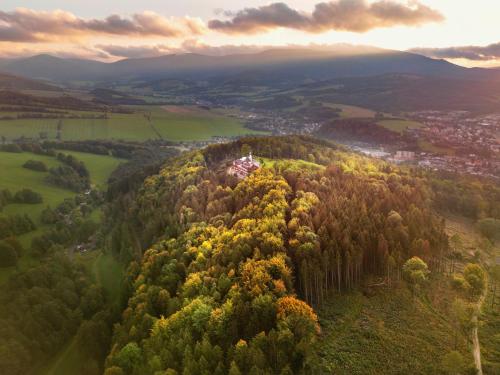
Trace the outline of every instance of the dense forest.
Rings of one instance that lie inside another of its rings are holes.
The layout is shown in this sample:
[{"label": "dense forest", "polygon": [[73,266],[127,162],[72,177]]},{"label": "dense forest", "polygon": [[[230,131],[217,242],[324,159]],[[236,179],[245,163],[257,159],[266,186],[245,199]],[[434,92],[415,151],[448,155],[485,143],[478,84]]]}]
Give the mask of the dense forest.
[{"label": "dense forest", "polygon": [[[302,137],[272,138],[249,138],[228,144],[211,146],[201,151],[185,154],[164,165],[158,174],[148,177],[137,193],[128,193],[109,206],[106,232],[111,233],[107,246],[120,259],[131,262],[128,275],[130,298],[120,323],[114,330],[112,349],[106,361],[106,374],[152,374],[160,372],[171,374],[294,374],[311,372],[310,349],[320,331],[314,308],[321,305],[330,292],[355,288],[365,277],[381,277],[389,281],[401,279],[403,265],[409,258],[418,257],[433,271],[443,269],[448,248],[443,222],[431,212],[431,199],[425,180],[383,163],[352,155],[329,143]],[[249,150],[260,157],[291,159],[284,163],[261,169],[240,181],[226,174],[226,163]],[[317,164],[319,168],[301,168],[294,164],[294,158]]]}]

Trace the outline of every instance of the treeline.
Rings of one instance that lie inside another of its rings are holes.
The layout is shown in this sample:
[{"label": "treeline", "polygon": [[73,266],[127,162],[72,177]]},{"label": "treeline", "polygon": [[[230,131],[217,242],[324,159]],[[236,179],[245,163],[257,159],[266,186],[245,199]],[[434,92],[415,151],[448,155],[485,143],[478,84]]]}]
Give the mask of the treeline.
[{"label": "treeline", "polygon": [[32,231],[36,229],[36,227],[32,220],[26,215],[0,215],[0,239],[4,239],[8,237],[16,236],[24,234]]},{"label": "treeline", "polygon": [[43,197],[39,193],[27,188],[23,188],[25,189],[20,190],[13,194],[10,190],[4,189],[0,190],[0,212],[3,207],[9,204],[15,203],[24,204],[37,204],[43,202]]},{"label": "treeline", "polygon": [[462,215],[471,219],[476,220],[488,217],[496,219],[500,219],[500,186],[493,181],[485,180],[479,180],[466,176],[462,176],[447,172],[438,174],[430,174],[428,178],[433,194],[433,200],[437,209],[446,212]]},{"label": "treeline", "polygon": [[[320,329],[312,306],[318,306],[330,292],[353,288],[368,276],[382,277],[387,283],[400,278],[400,270],[405,261],[414,256],[422,257],[435,271],[443,267],[448,248],[442,222],[432,215],[425,180],[413,177],[384,163],[346,153],[328,143],[305,137],[278,137],[274,138],[246,138],[229,144],[209,146],[205,150],[184,155],[167,163],[158,174],[148,177],[138,192],[125,195],[120,205],[109,210],[106,231],[110,233],[107,243],[109,250],[124,261],[133,260],[129,273],[132,294],[120,324],[115,330],[111,352],[106,361],[106,374],[204,373],[227,374],[298,374],[307,371],[310,347]],[[329,167],[312,170],[306,168],[278,170],[263,168],[241,181],[227,175],[226,169],[231,160],[247,152],[249,147],[256,156],[308,160]],[[143,247],[148,249],[140,261]]]},{"label": "treeline", "polygon": [[48,183],[77,192],[81,192],[90,188],[90,176],[85,164],[71,155],[66,155],[62,153],[58,153],[57,158],[63,165],[56,167],[50,168],[46,180]]}]

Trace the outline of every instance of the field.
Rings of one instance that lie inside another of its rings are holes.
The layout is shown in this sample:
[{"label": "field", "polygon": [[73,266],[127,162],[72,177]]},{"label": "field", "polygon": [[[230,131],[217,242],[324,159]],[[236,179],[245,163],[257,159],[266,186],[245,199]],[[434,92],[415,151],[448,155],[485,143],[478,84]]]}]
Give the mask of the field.
[{"label": "field", "polygon": [[396,120],[397,119],[393,120],[386,120],[378,121],[377,124],[387,129],[397,133],[402,134],[406,131],[410,129],[416,129],[421,128],[422,124],[416,121],[406,120],[400,120],[402,119]]},{"label": "field", "polygon": [[319,170],[324,169],[324,166],[311,162],[303,160],[289,159],[273,159],[258,157],[255,158],[260,162],[262,167],[269,168],[275,168],[279,170],[297,170],[304,169],[315,170]]},{"label": "field", "polygon": [[92,154],[88,153],[78,152],[73,151],[61,150],[62,153],[72,155],[79,160],[83,162],[89,171],[92,184],[103,189],[107,188],[106,187],[107,181],[110,175],[123,161],[125,160],[109,156]]},{"label": "field", "polygon": [[355,106],[340,104],[327,104],[329,107],[341,109],[342,111],[340,114],[342,118],[372,118],[375,116],[375,112],[369,109],[359,107]]},{"label": "field", "polygon": [[454,155],[455,153],[453,149],[449,148],[441,147],[434,145],[431,143],[427,141],[419,139],[418,141],[418,145],[421,151],[426,152],[434,153],[444,155]]},{"label": "field", "polygon": [[[222,136],[229,137],[257,133],[249,129],[244,128],[243,124],[236,119],[227,116],[222,112],[194,107],[180,107],[170,106],[165,108],[158,106],[139,106],[130,108],[135,112],[130,114],[110,113],[107,119],[63,119],[61,136],[62,140],[78,140],[101,139],[128,140],[143,141],[162,138],[166,140],[179,141],[192,141],[207,140],[214,136]],[[41,132],[46,132],[49,139],[54,139],[56,136],[59,119],[14,119],[14,120],[0,120],[0,135],[10,139],[25,137],[37,138]]]},{"label": "field", "polygon": [[[65,199],[75,196],[74,192],[47,184],[44,180],[48,172],[37,172],[21,167],[28,160],[37,160],[42,161],[49,167],[60,165],[56,158],[28,153],[16,153],[0,152],[0,167],[2,172],[0,182],[0,189],[8,189],[13,193],[23,188],[29,188],[41,194],[43,198],[43,203],[37,204],[8,204],[1,213],[9,215],[18,214],[26,214],[37,224],[37,230],[18,237],[19,240],[25,249],[29,248],[33,237],[41,234],[50,227],[40,222],[40,215],[43,209],[48,206],[54,208]],[[89,170],[92,183],[105,189],[106,180],[111,173],[123,160],[108,156],[62,151],[66,153],[71,154],[83,161]],[[26,269],[38,262],[26,253],[19,261],[18,269]],[[0,286],[14,270],[13,268],[0,269]],[[99,219],[99,210],[92,213],[93,219]]]}]

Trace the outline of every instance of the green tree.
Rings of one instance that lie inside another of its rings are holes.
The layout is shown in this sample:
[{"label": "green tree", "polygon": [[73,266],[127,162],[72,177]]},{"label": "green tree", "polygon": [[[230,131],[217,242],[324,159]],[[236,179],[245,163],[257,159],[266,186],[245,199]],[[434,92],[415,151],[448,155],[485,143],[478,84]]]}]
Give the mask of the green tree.
[{"label": "green tree", "polygon": [[463,274],[464,274],[464,278],[470,286],[470,291],[472,296],[477,297],[483,294],[486,286],[486,276],[485,272],[481,266],[477,264],[472,264],[470,263],[466,265]]},{"label": "green tree", "polygon": [[442,359],[442,367],[445,372],[450,375],[458,375],[462,374],[465,368],[465,364],[463,356],[457,351],[451,351],[445,355]]},{"label": "green tree", "polygon": [[500,239],[500,220],[493,218],[486,218],[478,221],[477,226],[480,233],[491,241],[494,242]]},{"label": "green tree", "polygon": [[423,285],[427,282],[428,276],[430,272],[426,263],[421,259],[417,257],[413,257],[407,261],[403,266],[403,274],[404,278],[407,283],[413,294],[417,293]]}]

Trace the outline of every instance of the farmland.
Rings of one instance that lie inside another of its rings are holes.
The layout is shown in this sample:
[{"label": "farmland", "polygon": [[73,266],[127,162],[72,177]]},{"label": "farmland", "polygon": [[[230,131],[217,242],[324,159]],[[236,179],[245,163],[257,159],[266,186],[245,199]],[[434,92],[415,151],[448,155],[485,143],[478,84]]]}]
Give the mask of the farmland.
[{"label": "farmland", "polygon": [[[129,108],[134,113],[109,113],[106,118],[95,118],[33,119],[12,119],[0,121],[0,134],[10,140],[21,137],[38,138],[41,132],[45,133],[49,139],[55,139],[57,132],[57,127],[60,122],[62,128],[61,135],[61,140],[82,140],[105,139],[143,141],[160,138],[173,141],[194,141],[207,140],[214,136],[220,136],[229,137],[255,133],[257,132],[244,128],[243,124],[236,119],[226,116],[222,111],[203,109],[196,107],[182,107],[170,106],[166,107],[154,106],[134,106]],[[15,115],[15,113],[2,113],[2,115]],[[94,112],[89,115],[96,115]]]}]

